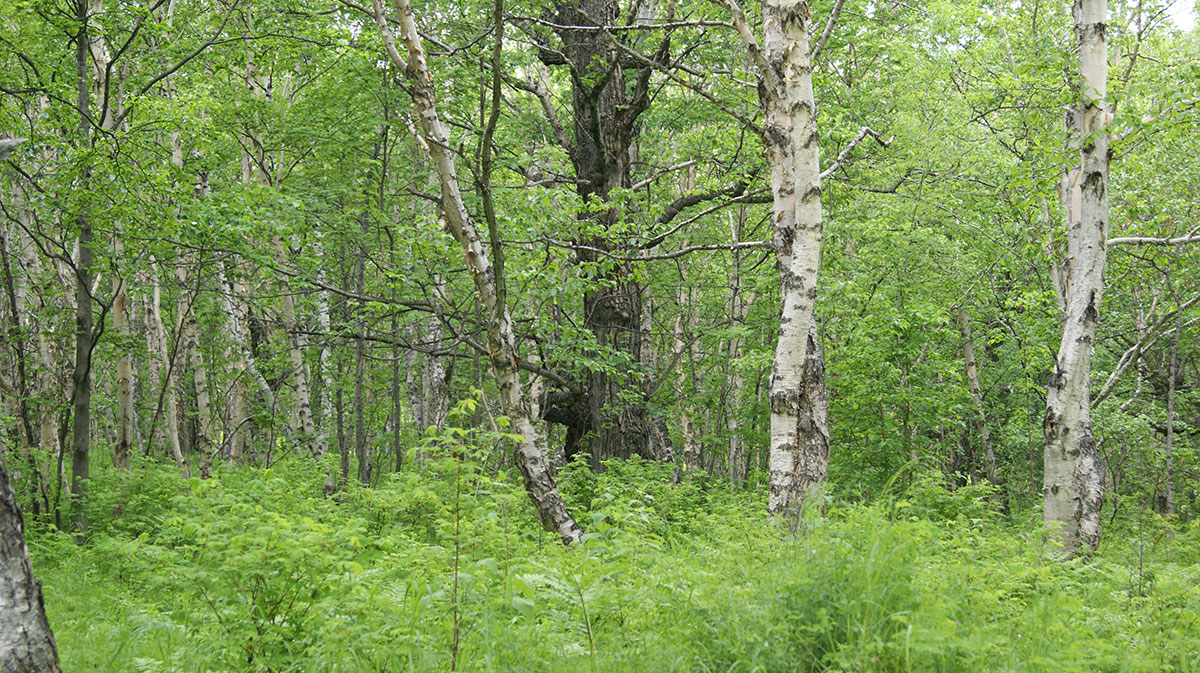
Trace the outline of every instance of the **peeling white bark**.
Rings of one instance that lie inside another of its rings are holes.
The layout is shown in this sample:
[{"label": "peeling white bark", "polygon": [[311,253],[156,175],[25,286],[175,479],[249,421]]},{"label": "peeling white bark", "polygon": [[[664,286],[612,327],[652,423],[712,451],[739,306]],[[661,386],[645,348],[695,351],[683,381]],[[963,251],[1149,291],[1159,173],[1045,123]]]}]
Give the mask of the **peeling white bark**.
[{"label": "peeling white bark", "polygon": [[[810,51],[810,16],[808,3],[802,0],[766,0],[762,7],[764,43],[760,48],[735,0],[724,0],[758,70],[760,99],[764,113],[763,139],[770,170],[773,199],[773,237],[783,294],[778,338],[770,382],[769,513],[793,519],[824,482],[828,463],[827,401],[824,394],[823,371],[815,328],[815,305],[822,233],[821,177]],[[806,379],[806,373],[822,378],[820,382]]]},{"label": "peeling white bark", "polygon": [[46,617],[40,583],[34,579],[24,536],[23,519],[4,466],[0,463],[0,671],[7,673],[60,673],[55,641]]},{"label": "peeling white bark", "polygon": [[1090,419],[1090,370],[1103,291],[1109,221],[1108,194],[1110,110],[1106,97],[1107,58],[1106,39],[1107,0],[1075,0],[1073,11],[1081,65],[1080,100],[1067,114],[1068,145],[1079,161],[1062,182],[1068,211],[1068,271],[1062,339],[1048,391],[1044,424],[1044,522],[1058,538],[1065,554],[1073,554],[1082,544],[1093,550],[1100,543],[1103,473]]}]

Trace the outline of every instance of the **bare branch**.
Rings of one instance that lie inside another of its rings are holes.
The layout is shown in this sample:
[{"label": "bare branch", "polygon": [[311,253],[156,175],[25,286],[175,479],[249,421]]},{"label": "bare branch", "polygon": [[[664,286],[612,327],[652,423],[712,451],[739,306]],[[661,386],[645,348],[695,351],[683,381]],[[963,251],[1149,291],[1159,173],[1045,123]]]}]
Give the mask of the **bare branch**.
[{"label": "bare branch", "polygon": [[757,67],[762,77],[767,78],[773,78],[773,71],[770,67],[761,49],[750,28],[745,15],[735,0],[720,0],[721,4],[725,5],[730,13],[733,27],[741,37]]},{"label": "bare branch", "polygon": [[728,22],[708,20],[673,21],[658,23],[644,23],[596,25],[573,25],[561,24],[535,17],[509,14],[506,18],[534,23],[558,30],[588,31],[595,32],[669,30],[692,27],[715,27],[734,28],[733,24]]},{"label": "bare branch", "polygon": [[1178,101],[1157,114],[1144,116],[1140,121],[1139,126],[1127,130],[1123,133],[1113,138],[1111,142],[1120,142],[1140,131],[1145,127],[1155,123],[1172,114],[1200,105],[1200,98],[1191,98]]},{"label": "bare branch", "polygon": [[846,0],[837,0],[824,29],[820,37],[811,54],[811,62],[815,64],[822,53],[837,23]]},{"label": "bare branch", "polygon": [[843,166],[848,155],[868,136],[870,136],[883,147],[889,147],[894,137],[884,141],[878,134],[867,126],[863,126],[855,137],[838,155],[833,164],[820,174],[820,179],[823,180],[827,179]]},{"label": "bare branch", "polygon": [[749,118],[737,112],[721,101],[704,88],[685,80],[673,71],[672,67],[654,60],[618,41],[614,41],[615,46],[636,60],[663,73],[672,81],[696,93],[722,111],[741,123],[747,128],[760,135],[763,129]]},{"label": "bare branch", "polygon": [[697,163],[697,160],[693,159],[666,168],[659,171],[653,175],[631,186],[630,189],[635,191],[652,183],[665,174],[678,170],[689,167]]},{"label": "bare branch", "polygon": [[[1183,311],[1200,302],[1200,295],[1180,305],[1177,309],[1165,313],[1151,325],[1144,329],[1143,334],[1133,346],[1126,350],[1119,360],[1117,366],[1109,376],[1101,390],[1094,396],[1092,404],[1095,408],[1110,395],[1119,379],[1140,357],[1142,353],[1160,339],[1174,333],[1174,329],[1163,332],[1158,332],[1167,321],[1176,316],[1179,311]],[[1189,321],[1188,326],[1196,321]]]},{"label": "bare branch", "polygon": [[706,244],[688,246],[675,251],[660,254],[637,256],[620,255],[604,249],[592,246],[550,239],[542,239],[548,243],[555,246],[578,251],[585,251],[619,261],[634,262],[643,262],[676,259],[697,251],[712,250],[734,250],[760,248],[771,248],[773,245],[772,241],[747,241],[734,243]]},{"label": "bare branch", "polygon": [[[739,203],[769,203],[772,199],[768,196],[760,196],[760,192],[754,192],[750,194],[743,194],[739,191],[735,191],[736,186],[720,192],[684,197],[673,204],[657,219],[660,224],[667,224],[686,206],[723,195],[733,194],[734,198],[706,209],[696,215],[681,222],[667,231],[656,236],[640,247],[644,249],[652,248],[687,225],[705,216],[723,208]],[[683,200],[691,199],[700,197],[693,202],[677,206]]]},{"label": "bare branch", "polygon": [[1110,239],[1106,244],[1110,247],[1124,245],[1128,245],[1143,246],[1147,245],[1160,246],[1177,246],[1192,243],[1200,243],[1200,235],[1194,232],[1184,236],[1175,238],[1133,237],[1122,237]]}]

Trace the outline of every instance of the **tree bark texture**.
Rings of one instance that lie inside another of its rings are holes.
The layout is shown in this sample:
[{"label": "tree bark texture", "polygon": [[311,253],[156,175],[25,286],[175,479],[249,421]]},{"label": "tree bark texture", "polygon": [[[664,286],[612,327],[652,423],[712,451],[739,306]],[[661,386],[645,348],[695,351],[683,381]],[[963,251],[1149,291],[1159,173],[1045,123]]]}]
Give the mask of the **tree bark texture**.
[{"label": "tree bark texture", "polygon": [[[598,231],[579,240],[587,248],[576,251],[581,266],[594,269],[603,262],[609,270],[595,272],[598,288],[587,291],[583,299],[584,325],[594,336],[599,350],[596,357],[614,359],[613,367],[588,371],[586,383],[586,427],[573,433],[582,436],[595,468],[605,459],[638,456],[654,460],[645,396],[648,384],[639,368],[644,347],[640,325],[642,317],[642,287],[634,278],[629,262],[606,259],[602,252],[627,248],[611,231],[622,215],[617,208],[579,214],[584,227]],[[631,164],[640,114],[648,107],[647,68],[642,69],[630,87],[624,68],[615,66],[613,59],[620,58],[607,31],[560,27],[559,34],[572,77],[572,104],[575,133],[568,152],[576,173],[578,194],[583,203],[610,202],[612,190],[630,187]],[[565,26],[611,25],[619,19],[620,9],[617,0],[578,0],[557,6],[556,23]]]},{"label": "tree bark texture", "polygon": [[1183,310],[1177,303],[1175,328],[1171,346],[1168,373],[1166,432],[1164,448],[1164,479],[1165,501],[1164,512],[1169,515],[1176,513],[1176,503],[1174,457],[1174,448],[1177,389],[1180,375],[1180,360],[1179,347],[1183,326]]},{"label": "tree bark texture", "polygon": [[185,478],[189,475],[189,468],[183,453],[179,430],[178,404],[171,356],[167,345],[165,328],[161,308],[161,286],[158,269],[152,269],[150,274],[152,279],[151,297],[147,305],[148,312],[147,321],[149,326],[147,340],[154,342],[148,345],[152,357],[158,356],[158,368],[158,377],[162,388],[160,400],[166,415],[166,431],[171,455]]},{"label": "tree bark texture", "polygon": [[1048,390],[1046,411],[1043,422],[1044,442],[1043,520],[1061,542],[1064,554],[1074,554],[1082,545],[1094,550],[1100,543],[1103,469],[1092,430],[1090,414],[1090,370],[1103,291],[1109,221],[1108,195],[1110,111],[1106,100],[1107,56],[1106,40],[1107,0],[1075,0],[1073,11],[1081,66],[1080,101],[1066,114],[1069,146],[1078,161],[1063,182],[1068,206],[1066,305],[1061,342]]},{"label": "tree bark texture", "polygon": [[696,325],[695,315],[691,306],[691,291],[687,282],[684,278],[678,293],[679,312],[674,321],[674,345],[676,364],[676,397],[680,404],[680,432],[683,443],[682,454],[684,469],[689,472],[701,470],[702,446],[697,428],[693,417],[695,410],[692,405],[686,402],[688,395],[695,394],[695,386],[690,373],[695,362],[694,333]]},{"label": "tree bark texture", "polygon": [[[89,468],[91,412],[91,356],[94,344],[94,329],[91,291],[94,257],[92,248],[93,230],[87,211],[82,209],[75,218],[78,229],[78,255],[75,261],[75,350],[72,377],[72,468],[71,491],[73,511],[73,525],[79,541],[86,539],[87,525],[84,503],[86,484],[89,477]],[[88,60],[90,48],[88,21],[89,6],[86,0],[76,0],[76,19],[80,25],[76,41],[77,111],[80,115],[79,130],[81,142],[86,143],[90,138],[90,93],[91,79]],[[80,182],[86,188],[91,173],[85,166],[81,172]]]},{"label": "tree bark texture", "polygon": [[394,0],[401,38],[407,51],[407,60],[398,52],[380,0],[372,0],[374,15],[389,56],[395,66],[405,72],[411,84],[415,112],[428,152],[436,167],[441,187],[441,200],[448,231],[461,246],[480,301],[486,312],[488,356],[497,386],[502,410],[509,418],[512,430],[522,437],[515,452],[516,462],[523,476],[526,490],[544,527],[559,536],[565,544],[578,542],[584,533],[566,508],[551,474],[542,440],[530,418],[527,400],[522,391],[513,323],[507,305],[498,302],[497,279],[489,258],[486,245],[464,204],[447,129],[437,113],[433,82],[408,0]]},{"label": "tree bark texture", "polygon": [[55,641],[46,617],[40,583],[34,579],[24,535],[23,518],[4,465],[0,462],[0,671],[7,673],[58,673],[60,669]]},{"label": "tree bark texture", "polygon": [[[199,332],[195,311],[195,304],[199,295],[199,287],[192,287],[190,291],[185,292],[179,305],[178,332],[180,336],[180,347],[191,372],[195,393],[197,416],[197,427],[195,443],[192,448],[197,462],[197,474],[202,478],[208,478],[211,473],[213,415],[208,383],[208,376],[200,343]],[[175,271],[181,287],[188,288],[193,282],[188,271],[191,266],[198,277],[199,272],[192,254],[187,253]]]},{"label": "tree bark texture", "polygon": [[[130,319],[129,296],[124,279],[120,279],[113,304],[112,317],[113,330],[119,338],[117,362],[117,415],[116,422],[117,436],[113,451],[113,465],[119,469],[128,470],[131,465],[131,456],[134,450],[136,430],[136,420],[134,402],[134,366],[132,348],[132,335],[129,323]],[[114,237],[114,252],[119,260],[122,249],[121,235],[119,230]]]},{"label": "tree bark texture", "polygon": [[726,0],[734,25],[744,40],[758,71],[760,100],[764,113],[763,140],[770,170],[772,194],[773,239],[782,292],[780,327],[769,385],[770,424],[768,513],[795,520],[812,494],[824,483],[828,464],[827,396],[824,387],[824,368],[815,325],[815,304],[822,235],[821,175],[810,47],[811,18],[808,3],[801,0],[768,0],[763,3],[763,43],[760,49],[741,10],[733,0]]},{"label": "tree bark texture", "polygon": [[[747,472],[747,459],[741,425],[741,404],[746,382],[737,361],[741,358],[744,339],[740,337],[732,337],[727,344],[729,374],[726,415],[729,444],[727,458],[727,474],[731,487],[735,488],[745,480]],[[749,307],[753,302],[753,294],[749,298],[743,297],[741,251],[734,249],[732,253],[732,272],[729,284],[729,306],[731,322],[736,326],[744,325]],[[740,238],[741,230],[745,217],[744,206],[737,218],[730,217],[731,240],[736,243]]]}]

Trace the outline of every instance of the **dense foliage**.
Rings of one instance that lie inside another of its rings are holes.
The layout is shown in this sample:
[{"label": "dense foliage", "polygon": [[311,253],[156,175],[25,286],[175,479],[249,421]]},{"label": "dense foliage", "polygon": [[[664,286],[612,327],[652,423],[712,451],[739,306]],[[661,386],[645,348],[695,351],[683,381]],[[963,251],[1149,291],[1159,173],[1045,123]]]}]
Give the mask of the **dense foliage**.
[{"label": "dense foliage", "polygon": [[[1200,229],[1200,31],[1175,23],[1185,0],[1110,0],[1107,11],[1107,265],[1088,374],[1094,448],[1103,461],[1103,542],[1065,562],[1042,521],[1048,393],[1059,360],[1072,258],[1064,183],[1087,141],[1064,129],[1064,109],[1088,103],[1071,3],[1030,0],[824,0],[790,3],[812,29],[819,179],[820,273],[813,299],[828,416],[828,477],[796,522],[766,518],[779,332],[782,254],[763,72],[734,17],[763,35],[772,2],[687,0],[421,0],[413,5],[414,43],[404,44],[405,1],[299,0],[0,0],[0,457],[19,503],[66,671],[198,671],[1200,671]],[[561,502],[586,533],[569,549],[544,530],[547,500]],[[478,240],[467,240],[448,214],[456,193]],[[450,138],[432,148],[427,116],[434,109]],[[428,55],[428,81],[410,66],[414,45]]]},{"label": "dense foliage", "polygon": [[1041,521],[1026,509],[1005,520],[989,506],[986,486],[947,491],[936,474],[868,503],[837,505],[793,534],[783,534],[761,517],[762,498],[731,492],[720,480],[669,483],[669,468],[640,461],[617,463],[598,476],[580,464],[567,470],[561,487],[590,532],[578,549],[565,549],[551,536],[539,532],[517,483],[471,459],[459,460],[431,449],[426,467],[393,475],[377,489],[354,487],[332,501],[321,496],[322,473],[290,460],[265,469],[241,469],[182,484],[170,471],[146,467],[97,479],[96,507],[123,511],[83,549],[48,530],[35,535],[34,558],[47,586],[46,599],[68,670],[187,671],[446,671],[453,657],[463,671],[1200,671],[1200,593],[1196,592],[1200,526],[1175,527],[1150,513],[1122,518],[1100,557],[1064,564],[1047,559]]}]

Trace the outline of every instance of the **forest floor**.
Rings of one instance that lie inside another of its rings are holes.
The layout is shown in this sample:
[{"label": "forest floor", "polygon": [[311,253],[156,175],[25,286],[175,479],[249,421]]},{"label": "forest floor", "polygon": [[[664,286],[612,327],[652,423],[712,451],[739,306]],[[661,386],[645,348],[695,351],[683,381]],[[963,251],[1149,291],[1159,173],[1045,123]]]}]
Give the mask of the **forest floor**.
[{"label": "forest floor", "polygon": [[1029,508],[1006,517],[991,511],[985,488],[969,487],[950,492],[925,479],[875,503],[831,506],[792,535],[765,521],[762,501],[719,482],[671,481],[663,468],[638,462],[614,464],[601,476],[571,465],[559,476],[565,498],[590,534],[578,548],[568,550],[538,528],[515,476],[450,459],[384,477],[374,488],[352,487],[332,498],[322,497],[323,469],[289,460],[268,469],[238,468],[206,481],[182,481],[166,467],[147,465],[123,475],[106,469],[91,483],[91,540],[84,547],[42,525],[31,525],[30,546],[66,671],[251,671],[302,672],[499,671],[544,672],[1011,671],[1200,671],[1200,525],[1175,525],[1148,513],[1111,525],[1100,553],[1090,558],[1058,563]]}]

